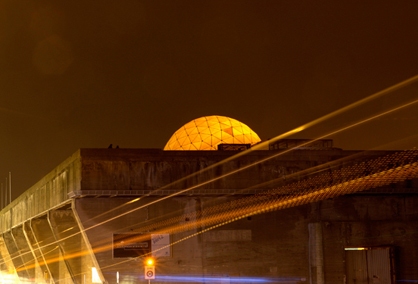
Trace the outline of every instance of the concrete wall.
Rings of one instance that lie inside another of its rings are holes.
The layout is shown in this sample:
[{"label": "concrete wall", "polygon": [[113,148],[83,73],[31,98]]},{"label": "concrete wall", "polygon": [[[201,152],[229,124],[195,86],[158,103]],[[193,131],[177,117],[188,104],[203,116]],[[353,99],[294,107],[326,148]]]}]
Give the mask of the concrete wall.
[{"label": "concrete wall", "polygon": [[327,283],[342,283],[341,277],[345,274],[344,257],[344,247],[369,247],[390,246],[395,249],[395,268],[397,280],[407,282],[418,278],[418,198],[418,194],[393,194],[391,195],[373,195],[347,196],[332,200],[323,201],[315,210],[315,216],[322,222],[324,246],[325,274]]},{"label": "concrete wall", "polygon": [[[114,233],[153,233],[152,223],[183,215],[178,224],[189,224],[186,214],[245,196],[243,189],[254,188],[268,189],[276,186],[275,180],[303,170],[357,153],[361,159],[382,155],[386,152],[361,153],[336,149],[326,150],[299,150],[280,156],[278,151],[257,151],[185,179],[183,177],[207,168],[231,156],[234,152],[210,151],[182,152],[151,149],[81,149],[0,212],[0,266],[2,279],[35,279],[37,283],[89,283],[93,280],[92,269],[98,269],[100,278],[108,283],[116,283],[116,273],[120,272],[120,283],[137,283],[143,280],[143,262],[126,258],[114,258],[112,243]],[[170,235],[170,256],[157,259],[157,275],[197,277],[191,281],[212,283],[211,277],[220,277],[225,284],[235,279],[249,283],[268,278],[277,283],[345,283],[345,246],[392,246],[396,252],[396,269],[399,280],[417,279],[417,208],[417,181],[409,181],[396,186],[374,190],[378,194],[344,196],[330,200],[250,217],[201,234],[197,233],[208,228],[192,226],[186,231]],[[173,192],[192,187],[211,180],[202,187],[208,190],[205,194],[194,191],[140,208],[164,196],[151,191],[163,188]],[[219,177],[265,159],[266,161],[224,178]],[[341,167],[351,162],[347,160],[332,166]],[[170,283],[185,282],[176,277]],[[221,195],[218,190],[226,190],[227,195]]]},{"label": "concrete wall", "polygon": [[[222,277],[224,281],[250,279],[254,280],[273,279],[274,283],[309,283],[310,279],[317,284],[317,269],[322,266],[324,283],[335,284],[344,283],[346,274],[345,259],[346,247],[365,247],[392,246],[396,252],[395,257],[397,278],[405,280],[417,279],[418,275],[418,245],[418,194],[402,195],[350,195],[311,204],[255,216],[226,225],[188,239],[172,246],[170,257],[157,258],[157,275],[188,277],[198,276],[210,283],[210,278],[215,276]],[[143,232],[139,228],[176,214],[184,214],[191,210],[202,209],[207,205],[213,204],[213,200],[203,197],[184,197],[171,199],[131,213],[96,227],[86,232],[93,248],[99,250],[94,254],[108,283],[116,283],[116,273],[119,272],[122,283],[146,283],[143,277],[143,259],[112,258],[112,237],[114,233],[127,233],[131,232],[152,233],[152,230]],[[92,198],[76,199],[76,209],[85,228],[107,221],[109,216],[100,214],[128,203],[130,199]],[[321,231],[322,264],[315,264],[310,257],[316,250],[309,242],[315,232],[309,230],[310,224],[318,224]],[[149,197],[140,202],[131,203],[118,210],[112,211],[112,216],[138,208],[154,199]],[[172,244],[203,229],[199,227],[170,236]]]},{"label": "concrete wall", "polygon": [[16,226],[33,217],[46,212],[50,209],[68,200],[68,193],[80,189],[81,173],[80,152],[77,151],[38,182],[13,201],[0,212],[0,232],[4,232]]},{"label": "concrete wall", "polygon": [[[107,191],[125,191],[165,189],[184,189],[211,180],[215,180],[202,187],[210,189],[244,189],[270,181],[311,167],[358,153],[358,151],[344,151],[337,149],[315,151],[311,150],[298,150],[270,159],[268,158],[281,152],[276,151],[254,151],[249,154],[215,167],[186,179],[183,178],[213,165],[239,152],[228,151],[164,151],[157,149],[80,149],[59,165],[0,212],[0,232],[4,232],[39,214],[43,213],[69,200],[68,194],[73,192],[94,190]],[[218,177],[240,169],[240,172],[218,180]],[[374,156],[383,155],[385,151],[375,151],[366,155]],[[241,170],[247,166],[265,159],[267,160],[245,170]],[[264,184],[263,188],[272,188],[275,184]]]},{"label": "concrete wall", "polygon": [[[284,155],[278,155],[280,151],[254,151],[237,159],[232,160],[186,179],[183,178],[207,168],[238,153],[234,151],[164,151],[157,149],[81,149],[82,163],[81,173],[82,177],[81,184],[82,190],[124,191],[129,190],[153,190],[161,188],[168,189],[184,189],[209,180],[215,180],[203,188],[216,189],[239,189],[246,188],[266,182],[321,164],[357,153],[359,151],[344,151],[337,149],[319,151],[307,150],[300,150],[291,152]],[[226,178],[218,179],[218,177],[237,170],[241,171]],[[255,165],[245,170],[242,168],[263,160],[267,161]],[[385,152],[376,152],[370,155],[380,155]],[[268,159],[274,155],[278,157]],[[267,188],[274,185],[266,185]]]},{"label": "concrete wall", "polygon": [[55,237],[56,225],[51,223],[56,217],[55,211],[71,202],[67,193],[80,189],[81,171],[80,152],[77,151],[19,197],[1,211],[0,218],[0,231],[2,232],[0,244],[1,274],[4,283],[19,283],[19,279],[25,283],[29,282],[38,283],[47,283],[61,279],[60,283],[82,283],[74,282],[63,253],[62,246]]}]

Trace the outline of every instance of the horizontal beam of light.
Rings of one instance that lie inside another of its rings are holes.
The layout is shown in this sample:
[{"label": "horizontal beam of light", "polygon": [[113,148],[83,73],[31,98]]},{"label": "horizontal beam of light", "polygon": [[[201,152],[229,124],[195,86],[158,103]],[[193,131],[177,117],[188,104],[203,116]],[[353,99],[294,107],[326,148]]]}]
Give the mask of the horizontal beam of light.
[{"label": "horizontal beam of light", "polygon": [[[154,281],[173,283],[171,282],[182,283],[226,283],[224,282],[233,283],[287,283],[291,284],[294,283],[298,283],[306,281],[306,277],[268,277],[242,276],[216,275],[201,275],[203,274],[195,275],[165,275],[157,274]],[[145,280],[143,273],[129,273],[129,278],[133,278],[137,281]],[[123,277],[121,274],[120,276],[123,282]]]},{"label": "horizontal beam of light", "polygon": [[306,278],[300,277],[299,278],[295,277],[279,277],[275,278],[255,277],[243,277],[207,276],[201,277],[203,276],[160,276],[156,275],[155,281],[173,283],[171,282],[192,283],[226,283],[224,282],[233,283],[299,283],[304,280],[306,281]]}]

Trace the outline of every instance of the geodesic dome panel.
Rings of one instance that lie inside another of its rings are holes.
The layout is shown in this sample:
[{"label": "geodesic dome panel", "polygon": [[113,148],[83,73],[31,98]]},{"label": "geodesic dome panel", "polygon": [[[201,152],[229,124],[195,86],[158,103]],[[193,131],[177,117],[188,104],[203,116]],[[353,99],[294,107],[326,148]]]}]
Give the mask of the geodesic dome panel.
[{"label": "geodesic dome panel", "polygon": [[165,146],[163,150],[217,150],[217,145],[224,143],[227,144],[250,144],[252,145],[261,141],[259,137],[250,127],[239,121],[228,117],[220,116],[205,116],[189,122],[176,131],[171,137]]}]

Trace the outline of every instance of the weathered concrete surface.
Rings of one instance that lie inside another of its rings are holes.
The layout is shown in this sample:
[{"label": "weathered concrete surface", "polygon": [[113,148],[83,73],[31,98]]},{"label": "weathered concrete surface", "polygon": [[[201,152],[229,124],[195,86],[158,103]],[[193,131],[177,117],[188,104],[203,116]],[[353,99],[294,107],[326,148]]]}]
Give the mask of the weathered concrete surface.
[{"label": "weathered concrete surface", "polygon": [[[135,150],[119,149],[81,149],[82,163],[82,174],[81,189],[86,190],[153,190],[163,187],[167,189],[184,189],[211,180],[215,181],[203,186],[205,188],[229,188],[240,189],[250,187],[282,177],[286,175],[355,153],[351,151],[334,150],[322,151],[297,151],[276,157],[243,170],[246,166],[265,159],[279,153],[278,151],[254,151],[235,160],[230,161],[181,181],[177,182],[183,178],[207,168],[231,156],[237,152],[225,151],[165,151],[154,149],[139,149]],[[242,170],[223,179],[216,179],[223,175],[238,170]]]},{"label": "weathered concrete surface", "polygon": [[81,172],[80,155],[80,151],[78,151],[64,161],[48,174],[2,210],[0,214],[0,232],[4,232],[15,226],[19,225],[29,219],[44,213],[50,209],[61,204],[69,199],[68,193],[80,189]]},{"label": "weathered concrete surface", "polygon": [[28,280],[35,280],[36,277],[35,272],[35,260],[25,236],[23,230],[23,225],[14,228],[11,230],[15,244],[21,257],[23,264],[23,268],[24,266],[28,276]]},{"label": "weathered concrete surface", "polygon": [[1,270],[1,279],[5,281],[3,282],[10,281],[13,283],[14,280],[17,284],[19,278],[18,274],[17,274],[9,252],[6,246],[5,241],[3,236],[0,236],[0,248],[1,262],[0,266]]},{"label": "weathered concrete surface", "polygon": [[48,268],[45,264],[45,259],[44,259],[40,249],[37,241],[31,228],[31,220],[29,220],[23,224],[23,228],[29,245],[34,256],[35,262],[35,277],[36,283],[44,283],[46,279],[45,278],[45,273],[51,274],[48,270]]},{"label": "weathered concrete surface", "polygon": [[[406,279],[415,279],[418,275],[417,264],[418,244],[418,196],[411,194],[403,196],[383,195],[352,195],[256,216],[235,222],[178,243],[172,247],[172,258],[158,258],[157,273],[165,275],[200,275],[205,276],[220,275],[231,277],[269,277],[287,279],[293,279],[291,283],[305,283],[309,278],[309,223],[318,222],[322,228],[323,240],[325,283],[344,283],[345,267],[345,247],[392,246],[397,249],[397,274]],[[208,200],[211,205],[214,201],[204,197],[183,197],[173,199],[152,205],[146,209],[140,209],[115,220],[86,231],[94,248],[110,248],[95,254],[101,267],[108,267],[103,271],[110,283],[114,283],[117,271],[124,277],[141,277],[132,273],[142,266],[141,262],[112,258],[111,245],[112,233],[131,232],[151,221],[157,221],[172,215],[172,212],[185,213],[191,210],[204,208]],[[101,198],[77,199],[77,210],[86,228],[106,220],[106,216],[95,218],[108,210],[124,205],[128,200]],[[195,233],[203,228],[194,228],[189,231],[170,236],[173,243]],[[129,204],[124,210],[114,211],[111,215],[129,211],[155,199],[147,198],[142,203]]]},{"label": "weathered concrete surface", "polygon": [[[324,235],[324,249],[327,283],[340,283],[345,272],[344,259],[344,247],[368,247],[391,246],[395,248],[395,271],[400,279],[418,279],[418,245],[418,194],[406,194],[404,195],[380,195],[346,196],[331,200],[324,201],[315,209],[317,218],[322,220]],[[340,261],[332,261],[335,259]]]},{"label": "weathered concrete surface", "polygon": [[71,275],[64,261],[59,245],[56,241],[55,237],[49,222],[47,216],[42,216],[44,217],[37,218],[32,221],[32,229],[38,243],[40,243],[40,250],[46,263],[48,270],[51,275],[49,277],[53,279],[56,283],[57,282],[62,279],[63,283],[72,283],[71,279],[72,279]]},{"label": "weathered concrete surface", "polygon": [[[335,149],[327,150],[301,150],[279,156],[224,178],[207,183],[202,187],[211,190],[228,189],[230,194],[214,196],[201,194],[177,196],[145,207],[141,207],[157,200],[159,196],[118,196],[118,192],[136,192],[142,190],[156,190],[164,187],[173,191],[188,188],[213,179],[279,153],[278,151],[257,151],[175,183],[183,177],[207,168],[235,153],[218,151],[173,152],[151,149],[81,149],[1,212],[0,227],[3,234],[0,239],[0,251],[3,260],[15,255],[14,263],[19,267],[19,258],[24,262],[18,250],[28,250],[20,234],[22,225],[34,250],[37,264],[35,275],[46,267],[53,279],[66,279],[64,283],[80,282],[85,278],[91,282],[91,268],[97,265],[107,283],[116,283],[116,272],[120,273],[121,282],[143,281],[143,261],[113,257],[113,234],[118,233],[153,233],[152,225],[146,232],[141,232],[140,228],[170,218],[243,197],[238,191],[249,187],[272,188],[277,184],[271,181],[331,161],[346,157],[356,152]],[[344,283],[345,271],[345,247],[358,246],[393,246],[396,251],[396,274],[403,279],[417,279],[418,183],[414,180],[360,194],[343,196],[324,201],[255,216],[237,221],[202,234],[196,234],[207,228],[191,226],[188,231],[171,235],[171,256],[157,259],[157,275],[197,276],[201,277],[220,276],[226,281],[232,277],[276,278],[275,282],[308,283],[315,268],[323,267],[324,284]],[[310,246],[309,224],[318,224],[322,237],[323,263],[313,264],[311,254],[318,251]],[[14,266],[8,261],[1,264],[2,273],[7,270],[13,273]],[[10,233],[12,228],[17,236],[20,248],[14,248]],[[359,156],[365,158],[386,154],[385,152],[373,152]],[[72,232],[82,232],[85,228],[87,244],[81,236],[71,236]],[[83,197],[82,193],[90,191],[99,191],[94,197]],[[67,195],[74,192],[81,192],[71,201]],[[71,257],[78,249],[86,255]],[[340,168],[350,162],[342,161],[335,165]],[[185,217],[179,224],[190,224]],[[69,209],[74,206],[76,214]],[[90,254],[90,245],[95,253]],[[42,259],[49,263],[43,266]]]},{"label": "weathered concrete surface", "polygon": [[[89,260],[90,258],[87,247],[80,232],[80,229],[70,205],[67,206],[56,210],[51,210],[49,215],[50,219],[51,227],[58,244],[65,263],[73,281],[76,283],[83,283],[85,275],[90,275],[91,273],[89,267],[93,266]],[[91,281],[90,276],[86,279]]]},{"label": "weathered concrete surface", "polygon": [[[242,189],[260,185],[264,188],[274,187],[274,183],[268,183],[278,178],[331,161],[359,153],[361,158],[381,156],[388,152],[382,151],[375,151],[362,154],[358,151],[344,151],[339,149],[319,150],[298,150],[279,156],[280,151],[253,151],[246,155],[183,180],[183,178],[207,168],[237,153],[233,151],[164,151],[157,149],[80,149],[71,156],[1,211],[0,216],[0,231],[5,232],[29,219],[44,213],[50,209],[59,206],[69,200],[68,193],[93,190],[106,191],[112,190],[121,191],[150,190],[159,189],[163,187],[167,189],[184,189],[210,180],[214,181],[198,188],[219,189]],[[277,156],[272,158],[243,170],[244,167],[272,156]],[[240,171],[219,180],[218,177],[236,170]],[[340,162],[341,166],[347,162]]]},{"label": "weathered concrete surface", "polygon": [[9,231],[3,234],[4,242],[8,251],[10,255],[11,260],[16,271],[20,279],[30,279],[30,276],[24,264],[25,264],[23,259],[19,252],[19,248],[17,246],[11,231]]}]

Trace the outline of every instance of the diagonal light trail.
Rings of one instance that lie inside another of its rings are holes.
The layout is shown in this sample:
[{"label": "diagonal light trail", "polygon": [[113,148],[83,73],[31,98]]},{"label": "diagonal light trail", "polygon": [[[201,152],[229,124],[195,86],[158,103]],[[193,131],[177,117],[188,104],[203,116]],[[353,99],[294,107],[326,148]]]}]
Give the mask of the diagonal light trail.
[{"label": "diagonal light trail", "polygon": [[[164,231],[164,227],[172,226],[179,223],[187,218],[191,221],[186,226],[190,226],[190,223],[196,222],[194,228],[208,225],[203,220],[206,218],[210,219],[209,225],[211,225],[216,216],[221,216],[223,214],[234,216],[240,216],[249,210],[253,212],[251,208],[259,208],[269,203],[274,208],[283,209],[284,204],[292,205],[291,207],[321,200],[345,194],[353,193],[401,181],[407,179],[418,177],[418,151],[412,149],[411,151],[397,152],[394,154],[361,163],[354,166],[338,169],[328,172],[296,182],[281,186],[268,191],[218,205],[203,210],[190,213],[139,228],[135,231],[145,231],[158,229]],[[178,229],[166,229],[168,233],[173,233]],[[392,168],[391,165],[400,165]],[[184,226],[180,231],[186,230]],[[296,205],[292,204],[297,201]],[[224,220],[224,216],[220,219]],[[321,197],[320,193],[324,195]]]},{"label": "diagonal light trail", "polygon": [[[259,164],[267,161],[271,159],[285,154],[293,150],[293,148],[280,152],[265,158],[248,165],[240,167],[240,168],[229,172],[218,177],[212,179],[187,188],[179,191],[175,193],[162,197],[156,200],[152,201],[133,209],[120,214],[117,216],[112,217],[102,222],[100,222],[85,229],[86,231],[102,225],[109,222],[126,215],[154,204],[173,197],[216,181],[227,177],[236,173],[242,171]],[[413,101],[379,114],[355,123],[348,126],[322,136],[313,140],[300,145],[298,146],[300,147],[304,146],[317,140],[323,139],[327,137],[341,132],[370,121],[393,112],[397,111],[401,109],[412,105],[418,103],[418,100]],[[137,200],[141,200],[138,197]]]},{"label": "diagonal light trail", "polygon": [[[242,167],[238,170],[232,171],[221,176],[188,188],[180,191],[174,194],[169,195],[143,205],[108,219],[105,221],[96,224],[90,227],[84,229],[84,231],[87,231],[102,225],[106,223],[114,220],[118,218],[134,212],[161,201],[183,193],[188,191],[199,187],[217,180],[231,175],[260,163],[264,162],[275,157],[282,155],[289,152],[294,149],[290,149],[261,160],[249,165]],[[377,118],[388,114],[401,109],[405,107],[409,106],[418,102],[418,99],[401,106],[377,115],[353,124],[318,138],[313,141],[325,138],[326,137],[346,130]],[[81,232],[77,232],[64,238],[46,245],[39,247],[38,249],[60,242],[75,236]],[[77,257],[81,255],[87,254],[89,252],[75,252],[77,253],[67,256],[70,258]],[[94,250],[96,252],[102,251],[110,249],[107,245],[103,247],[99,247]],[[301,145],[300,146],[311,143],[311,141]],[[54,262],[60,259],[55,259],[53,260],[49,260]],[[223,206],[227,206],[226,202]]]},{"label": "diagonal light trail", "polygon": [[[384,90],[341,109],[304,125],[286,133],[278,136],[268,142],[270,142],[278,140],[300,131],[332,117],[342,113],[359,105],[388,93],[418,80],[418,75],[409,79]],[[87,231],[123,216],[156,203],[199,187],[228,176],[268,160],[292,151],[294,149],[289,149],[252,164],[218,177],[180,191],[176,193],[159,199],[136,208],[85,229]],[[209,228],[217,227],[245,217],[249,214],[255,214],[264,213],[267,207],[261,208],[250,206],[238,214],[228,211],[223,215],[209,214],[210,217],[206,217],[207,225],[202,223],[198,226],[209,226],[213,221],[216,224]],[[320,190],[318,194],[306,193],[309,195],[301,195],[292,199],[281,201],[285,203],[270,204],[271,210],[277,210],[282,208],[286,203],[290,206],[296,206],[299,204],[306,204],[307,200],[306,198],[310,197],[311,202],[322,200],[313,198],[326,194],[331,194],[327,191],[321,192]],[[385,115],[417,103],[418,99],[406,104],[353,124],[318,138],[312,141],[325,138],[330,135],[338,133]],[[177,181],[178,182],[208,170],[223,163],[231,160],[264,146],[260,144],[254,147],[249,151],[245,151],[202,170]],[[64,258],[70,258],[89,253],[87,252],[78,252],[74,254],[69,254]],[[79,234],[80,232],[68,236],[59,240],[63,241]],[[104,246],[96,249],[97,251],[101,251],[109,249],[109,247]],[[60,243],[57,241],[50,244],[37,248],[38,249],[51,245],[55,243]],[[410,167],[416,171],[417,164],[415,164]],[[196,234],[205,232],[210,229],[206,229]],[[140,199],[130,201],[130,203],[134,202]],[[157,190],[165,189],[164,187]],[[364,178],[368,181],[369,178]],[[305,144],[313,142],[311,141]]]},{"label": "diagonal light trail", "polygon": [[[289,208],[340,196],[367,190],[418,177],[418,150],[410,150],[367,161],[353,166],[340,169],[277,188],[263,193],[233,201],[184,215],[139,229],[141,231],[159,229],[155,234],[167,233],[172,234],[203,228],[199,231],[172,243],[161,250],[221,226],[252,216],[273,211]],[[132,260],[127,260],[103,267],[104,269]],[[189,218],[188,224],[180,224],[185,218]],[[133,241],[143,241],[144,237],[139,237]]]},{"label": "diagonal light trail", "polygon": [[[175,181],[169,184],[159,188],[150,193],[151,194],[165,189],[198,175],[200,175],[216,167],[250,153],[253,151],[262,149],[266,147],[271,143],[285,138],[302,131],[327,120],[337,116],[371,101],[379,98],[406,86],[416,82],[418,79],[418,74],[401,82],[373,94],[369,96],[337,110],[298,127],[287,132],[253,146],[249,149],[240,153],[234,155],[221,161]],[[369,121],[411,105],[416,103],[417,101],[415,100],[372,117],[351,125],[342,129],[315,139],[299,146],[303,146],[315,141],[358,125]],[[106,212],[99,215],[101,216],[114,211],[123,207],[125,205],[121,205]],[[206,182],[184,191],[187,191],[206,184],[208,183]],[[138,198],[125,204],[133,203],[140,200],[142,198]],[[267,158],[268,159],[287,153],[287,151],[274,156]],[[243,170],[241,168],[237,171]],[[97,216],[91,219],[99,217]],[[292,151],[293,149],[288,150]],[[234,172],[230,174],[236,173]]]},{"label": "diagonal light trail", "polygon": [[[167,220],[139,229],[140,231],[153,230],[156,234],[167,233],[174,234],[204,228],[199,231],[159,249],[164,249],[211,230],[248,217],[273,211],[289,208],[357,192],[379,187],[409,179],[418,178],[418,150],[409,150],[392,154],[357,164],[353,166],[341,168],[296,182],[281,186],[265,192],[198,211]],[[65,254],[64,259],[69,259],[89,254],[87,250]],[[110,250],[114,244],[107,244],[93,249],[94,253]],[[130,239],[134,242],[140,242],[145,240],[145,235]],[[102,267],[104,269],[130,261],[130,259]],[[48,263],[60,261],[60,257],[48,260]],[[190,218],[186,225],[180,221],[186,218]],[[34,267],[34,265],[27,265],[25,269]]]},{"label": "diagonal light trail", "polygon": [[[197,232],[170,244],[171,246],[211,230],[247,217],[255,215],[302,205],[327,199],[370,189],[413,178],[418,178],[418,150],[409,150],[392,154],[348,167],[341,168],[296,182],[281,186],[265,192],[198,211],[160,222],[147,227],[140,228],[139,231],[159,229],[154,233],[167,233],[174,234],[204,228]],[[64,259],[69,259],[89,254],[89,251],[78,251],[65,254]],[[107,244],[93,249],[93,253],[111,250],[114,244]],[[105,269],[132,260],[132,259],[113,264],[101,268]],[[56,257],[47,261],[47,263],[58,262],[62,257]],[[139,242],[143,241],[144,236],[139,236],[131,241]],[[179,222],[186,217],[191,220],[186,224]],[[24,269],[34,268],[34,264],[27,264]]]}]

